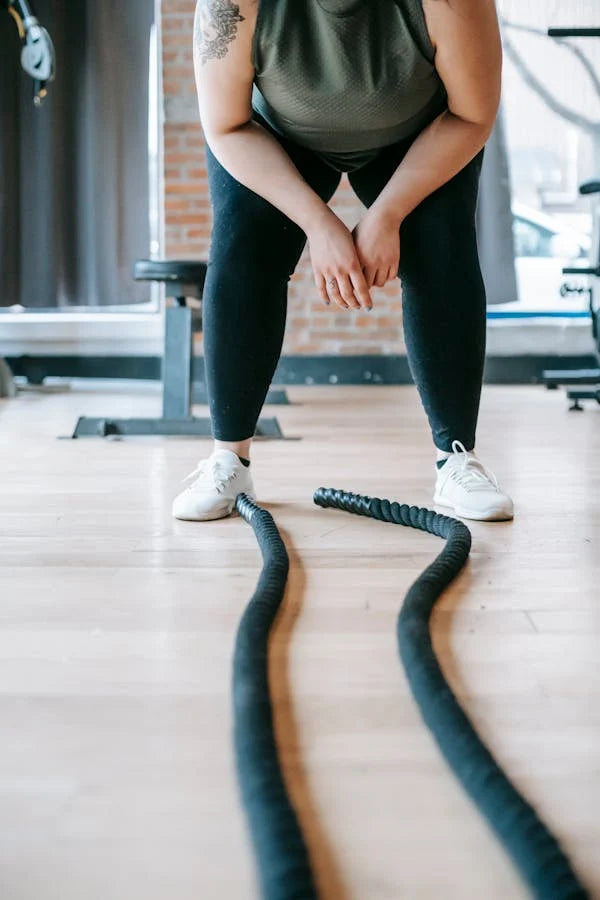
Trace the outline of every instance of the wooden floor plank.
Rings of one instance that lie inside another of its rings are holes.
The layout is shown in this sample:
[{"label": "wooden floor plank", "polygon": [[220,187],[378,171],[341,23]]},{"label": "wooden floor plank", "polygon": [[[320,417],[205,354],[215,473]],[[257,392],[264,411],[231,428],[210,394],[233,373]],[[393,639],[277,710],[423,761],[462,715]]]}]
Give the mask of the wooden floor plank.
[{"label": "wooden floor plank", "polygon": [[[56,440],[71,431],[78,415],[156,415],[161,401],[154,385],[130,395],[124,386],[88,384],[74,391],[28,392],[0,403],[1,489],[0,548],[0,833],[1,894],[11,900],[199,900],[255,900],[255,872],[235,783],[231,742],[230,681],[234,631],[259,574],[260,560],[252,530],[238,517],[203,524],[173,521],[169,508],[183,478],[211,448],[208,440],[161,438]],[[420,718],[398,660],[395,635],[396,616],[406,589],[444,544],[424,533],[315,507],[313,490],[325,485],[431,508],[435,473],[433,446],[423,410],[414,387],[292,387],[288,388],[292,406],[268,408],[295,441],[256,441],[252,462],[259,502],[272,511],[288,547],[291,565],[285,603],[272,640],[269,665],[286,778],[301,815],[325,900],[525,898],[528,894],[487,827],[454,781]],[[506,523],[467,522],[473,533],[472,558],[435,608],[433,641],[451,684],[499,760],[557,833],[592,891],[600,896],[600,769],[600,503],[600,409],[570,414],[563,394],[534,386],[484,387],[476,450],[515,501],[515,521]]]}]

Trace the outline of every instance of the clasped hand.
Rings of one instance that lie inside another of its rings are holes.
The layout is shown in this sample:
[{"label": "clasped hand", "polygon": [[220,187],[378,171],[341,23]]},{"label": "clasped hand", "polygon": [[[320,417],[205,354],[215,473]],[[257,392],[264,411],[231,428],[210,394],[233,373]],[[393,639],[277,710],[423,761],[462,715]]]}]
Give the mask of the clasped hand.
[{"label": "clasped hand", "polygon": [[327,306],[332,300],[342,309],[359,308],[371,309],[373,304],[369,289],[374,286],[382,287],[389,281],[397,277],[400,259],[400,222],[390,214],[373,206],[364,215],[351,232],[330,209],[308,235],[311,259],[317,290]]}]

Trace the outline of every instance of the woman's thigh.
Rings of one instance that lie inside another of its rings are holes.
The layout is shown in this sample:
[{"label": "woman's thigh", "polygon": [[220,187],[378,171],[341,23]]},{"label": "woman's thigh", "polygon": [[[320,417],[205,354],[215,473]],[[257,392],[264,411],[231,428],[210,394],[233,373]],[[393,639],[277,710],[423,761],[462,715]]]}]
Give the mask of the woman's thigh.
[{"label": "woman's thigh", "polygon": [[[476,210],[480,175],[484,152],[483,147],[477,155],[449,180],[423,199],[401,224],[401,258],[399,274],[403,281],[413,283],[429,275],[434,278],[442,269],[446,275],[456,269],[455,264],[468,261],[472,264],[476,261],[473,252],[476,239]],[[349,175],[350,182],[360,200],[368,208],[373,204],[394,174],[414,140],[414,137],[383,149],[377,158]]]},{"label": "woman's thigh", "polygon": [[399,273],[405,290],[420,292],[438,286],[432,301],[444,304],[444,298],[451,293],[459,304],[468,299],[469,291],[476,287],[477,300],[481,300],[482,287],[477,244],[476,213],[480,175],[484,151],[483,147],[476,156],[448,181],[428,196],[406,217],[401,226],[401,257]]}]

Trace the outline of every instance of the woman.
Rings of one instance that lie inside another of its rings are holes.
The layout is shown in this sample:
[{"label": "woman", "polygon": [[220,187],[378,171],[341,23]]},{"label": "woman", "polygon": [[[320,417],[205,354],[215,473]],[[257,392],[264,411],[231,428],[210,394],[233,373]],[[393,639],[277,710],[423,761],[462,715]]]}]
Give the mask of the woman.
[{"label": "woman", "polygon": [[[486,301],[476,247],[475,211],[484,146],[492,129],[499,105],[502,53],[494,0],[219,0],[198,0],[194,38],[195,69],[214,220],[210,258],[203,298],[206,375],[215,449],[188,478],[191,484],[173,501],[174,517],[201,521],[230,515],[239,491],[255,496],[250,469],[250,445],[257,421],[280,356],[285,326],[288,282],[308,241],[316,285],[323,302],[347,310],[372,308],[371,288],[400,276],[403,290],[403,325],[409,365],[430,424],[437,454],[434,502],[470,519],[499,520],[513,518],[513,504],[474,452],[485,353]],[[367,211],[351,233],[327,205],[344,172]]]}]

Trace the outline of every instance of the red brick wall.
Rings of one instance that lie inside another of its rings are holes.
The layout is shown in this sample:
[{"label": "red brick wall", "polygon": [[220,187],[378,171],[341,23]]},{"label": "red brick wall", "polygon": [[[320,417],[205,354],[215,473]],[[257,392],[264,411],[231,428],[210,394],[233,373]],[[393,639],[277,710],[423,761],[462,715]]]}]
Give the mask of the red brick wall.
[{"label": "red brick wall", "polygon": [[[165,120],[164,133],[164,190],[166,253],[168,257],[208,259],[212,221],[205,166],[203,137],[199,119],[193,72],[192,37],[195,0],[162,0],[163,79]],[[290,284],[287,326],[283,354],[331,355],[338,354],[396,354],[404,352],[401,323],[401,292],[398,280],[381,289],[373,288],[374,309],[371,313],[344,311],[335,306],[326,308],[316,291],[308,252],[306,248]],[[348,227],[353,228],[364,210],[344,175],[330,205]]]}]

